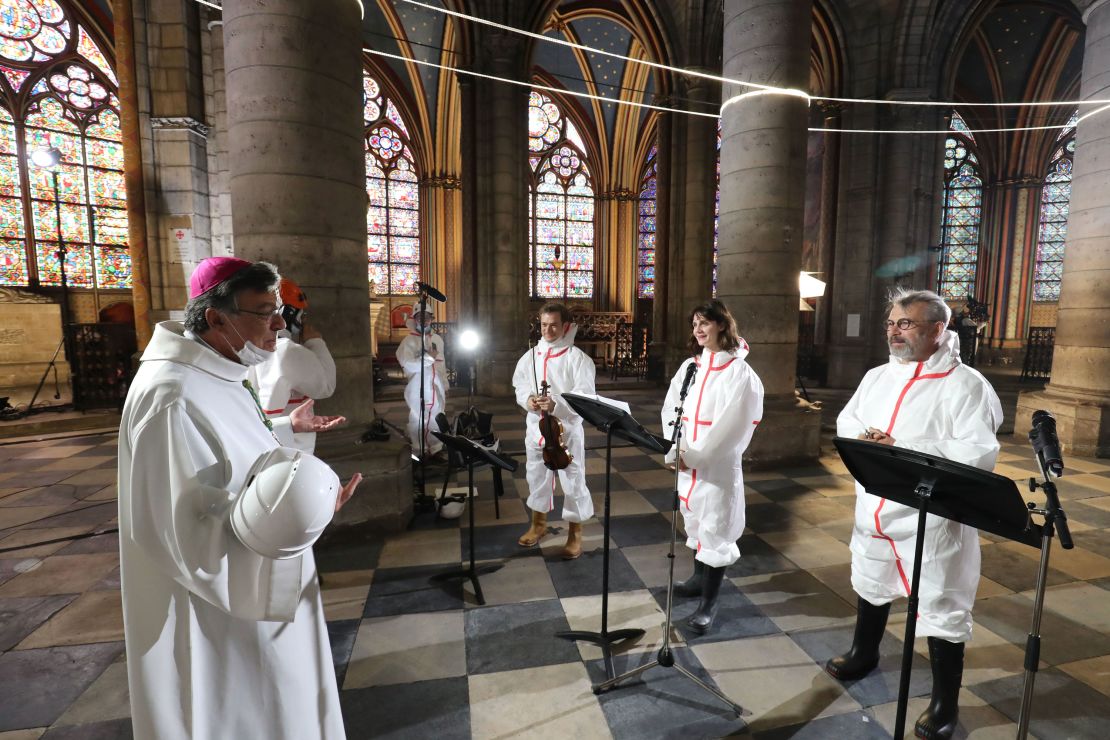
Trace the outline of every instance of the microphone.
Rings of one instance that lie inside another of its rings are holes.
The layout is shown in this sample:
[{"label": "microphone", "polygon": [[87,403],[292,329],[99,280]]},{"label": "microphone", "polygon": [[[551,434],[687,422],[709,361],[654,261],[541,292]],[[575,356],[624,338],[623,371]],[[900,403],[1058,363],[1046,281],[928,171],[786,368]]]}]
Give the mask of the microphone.
[{"label": "microphone", "polygon": [[1028,435],[1034,449],[1046,471],[1051,471],[1057,478],[1063,474],[1063,464],[1054,416],[1049,411],[1039,410],[1032,413],[1032,427]]},{"label": "microphone", "polygon": [[684,400],[696,374],[698,368],[696,362],[690,362],[688,366],[680,393],[680,398]]},{"label": "microphone", "polygon": [[423,292],[429,297],[439,302],[446,302],[447,300],[446,295],[434,287],[424,282],[417,281],[415,284],[418,292]]}]

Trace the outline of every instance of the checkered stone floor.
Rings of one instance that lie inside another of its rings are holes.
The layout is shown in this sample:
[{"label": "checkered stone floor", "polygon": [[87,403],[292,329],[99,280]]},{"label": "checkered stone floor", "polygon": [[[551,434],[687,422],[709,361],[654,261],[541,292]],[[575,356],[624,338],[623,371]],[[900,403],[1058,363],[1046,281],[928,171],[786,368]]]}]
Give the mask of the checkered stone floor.
[{"label": "checkered stone floor", "polygon": [[[477,472],[475,560],[497,569],[480,577],[486,604],[480,607],[469,581],[432,579],[469,559],[468,517],[450,521],[420,513],[407,531],[384,539],[321,545],[317,555],[347,731],[350,738],[549,738],[889,738],[894,722],[905,605],[896,603],[876,673],[844,686],[824,674],[820,666],[850,643],[856,598],[850,589],[848,548],[854,500],[852,481],[826,438],[822,459],[810,466],[747,473],[747,530],[740,542],[741,560],[729,569],[716,628],[700,638],[686,633],[680,622],[696,607],[693,599],[676,599],[672,643],[677,662],[745,707],[740,720],[677,671],[655,667],[624,687],[598,696],[590,688],[606,674],[598,647],[553,637],[559,630],[600,628],[603,528],[596,520],[584,527],[585,552],[577,562],[557,558],[567,531],[557,506],[541,548],[523,549],[515,544],[528,522],[523,466],[507,480],[497,519],[489,471]],[[130,737],[115,536],[103,535],[0,553],[0,739]],[[1068,474],[1059,484],[1077,547],[1069,552],[1054,546],[1042,633],[1044,637],[1031,734],[1040,738],[1103,738],[1110,715],[1110,461],[1068,457]],[[0,445],[0,550],[91,533],[115,527],[115,437],[104,435]],[[609,628],[639,627],[645,635],[615,655],[618,672],[653,660],[662,641],[673,478],[656,459],[623,447],[613,451]],[[968,645],[959,737],[1013,738],[1021,694],[1023,647],[1030,620],[1038,551],[983,534],[983,569],[973,641]],[[523,416],[509,401],[482,399],[507,452],[523,448]],[[1034,473],[1033,457],[1025,441],[1006,436],[996,471],[1022,481]],[[911,681],[910,720],[924,708],[930,684],[925,641],[919,639]],[[602,511],[604,488],[603,435],[590,431],[586,466],[597,509]],[[649,428],[658,424],[658,391],[616,392]],[[377,410],[400,427],[407,416],[401,402],[380,402]],[[680,545],[675,576],[683,579],[691,568],[691,554]]]}]

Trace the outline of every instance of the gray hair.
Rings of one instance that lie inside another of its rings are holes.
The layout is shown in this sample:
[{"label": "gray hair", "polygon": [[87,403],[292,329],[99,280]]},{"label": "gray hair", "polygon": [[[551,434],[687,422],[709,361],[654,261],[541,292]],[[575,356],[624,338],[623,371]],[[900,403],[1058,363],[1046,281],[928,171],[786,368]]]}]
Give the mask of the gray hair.
[{"label": "gray hair", "polygon": [[936,293],[928,290],[914,290],[900,287],[891,290],[888,299],[888,308],[892,308],[897,305],[904,309],[908,309],[913,303],[927,303],[925,318],[931,322],[940,322],[947,326],[951,318],[952,311],[943,298]]},{"label": "gray hair", "polygon": [[209,307],[222,312],[234,312],[237,308],[237,295],[244,290],[251,290],[261,292],[273,292],[277,290],[281,278],[275,265],[264,262],[257,262],[235,273],[230,277],[202,294],[190,300],[185,307],[185,328],[195,334],[203,333],[210,328],[205,316],[206,311]]}]

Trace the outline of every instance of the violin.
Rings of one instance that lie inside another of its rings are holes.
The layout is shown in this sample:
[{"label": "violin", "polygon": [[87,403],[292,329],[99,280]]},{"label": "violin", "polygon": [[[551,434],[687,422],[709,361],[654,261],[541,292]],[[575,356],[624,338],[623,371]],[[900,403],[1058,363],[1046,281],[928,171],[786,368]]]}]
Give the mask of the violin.
[{"label": "violin", "polygon": [[[548,469],[555,471],[566,469],[573,460],[562,440],[564,431],[562,423],[553,413],[541,412],[541,417],[539,421],[539,430],[544,440],[543,453],[543,462]],[[541,385],[540,394],[541,399],[548,397],[550,386],[545,380]]]}]

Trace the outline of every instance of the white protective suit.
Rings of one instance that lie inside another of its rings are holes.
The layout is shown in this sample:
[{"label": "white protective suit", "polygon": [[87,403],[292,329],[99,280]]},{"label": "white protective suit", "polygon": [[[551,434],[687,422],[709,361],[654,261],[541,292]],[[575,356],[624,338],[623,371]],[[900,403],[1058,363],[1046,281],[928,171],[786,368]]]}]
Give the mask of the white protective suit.
[{"label": "white protective suit", "polygon": [[[729,566],[741,556],[737,545],[745,526],[745,500],[741,458],[762,418],[764,389],[761,381],[745,360],[749,350],[745,341],[740,338],[740,347],[732,352],[703,350],[700,356],[686,360],[672,379],[661,413],[664,435],[671,438],[682,386],[689,364],[696,363],[698,368],[683,405],[682,456],[689,470],[679,473],[680,507],[687,535],[687,546],[696,551],[695,559],[711,567]],[[674,463],[674,451],[666,457],[667,463]]]},{"label": "white protective suit", "polygon": [[558,473],[564,496],[563,521],[580,523],[589,520],[594,514],[593,502],[586,483],[583,419],[562,400],[563,392],[595,396],[595,366],[593,360],[573,344],[578,325],[572,324],[566,333],[553,344],[542,340],[518,361],[512,378],[518,404],[527,411],[525,446],[527,455],[526,475],[530,493],[527,504],[532,511],[549,512],[554,509],[555,473],[543,464],[543,439],[539,430],[540,414],[528,409],[528,396],[537,395],[536,385],[546,381],[550,386],[549,393],[555,401],[555,414],[564,427],[563,442],[572,458],[571,465]]},{"label": "white protective suit", "polygon": [[344,738],[344,731],[331,653],[311,547],[292,559],[274,560],[257,555],[236,539],[229,522],[231,507],[253,462],[278,444],[245,382],[248,367],[223,357],[175,322],[159,323],[127,396],[119,435],[118,474],[121,578],[129,688],[135,737],[141,740],[183,740]]},{"label": "white protective suit", "polygon": [[[274,357],[264,363],[249,369],[249,378],[256,389],[264,412],[271,421],[288,416],[294,409],[310,398],[315,400],[326,399],[334,393],[336,384],[336,366],[323,338],[312,338],[299,345],[287,336],[287,332],[280,332]],[[274,428],[282,445],[313,453],[315,446],[316,432],[295,433],[285,424]]]},{"label": "white protective suit", "polygon": [[[425,454],[432,455],[442,449],[443,443],[430,432],[440,430],[435,420],[437,415],[442,412],[445,406],[447,375],[444,359],[444,346],[442,338],[438,334],[429,333],[426,340],[424,358],[424,408]],[[403,396],[410,411],[407,429],[413,452],[419,454],[421,421],[420,414],[420,387],[421,341],[419,332],[413,332],[398,345],[396,357],[408,380]],[[427,351],[434,347],[438,351],[438,358],[434,359]]]},{"label": "white protective suit", "polygon": [[[882,430],[894,439],[894,446],[923,452],[991,471],[1000,446],[995,434],[1002,420],[1002,409],[993,388],[979,372],[960,363],[958,340],[952,331],[941,334],[941,347],[926,362],[902,362],[892,356],[887,364],[871,369],[837,420],[837,435],[854,440],[870,426]],[[918,636],[936,637],[952,642],[966,642],[971,638],[972,620],[971,614],[980,574],[980,552],[977,530],[931,514],[927,518],[919,594]],[[853,586],[858,595],[876,606],[910,594],[918,511],[868,493],[857,483],[855,526],[851,541]]]}]

